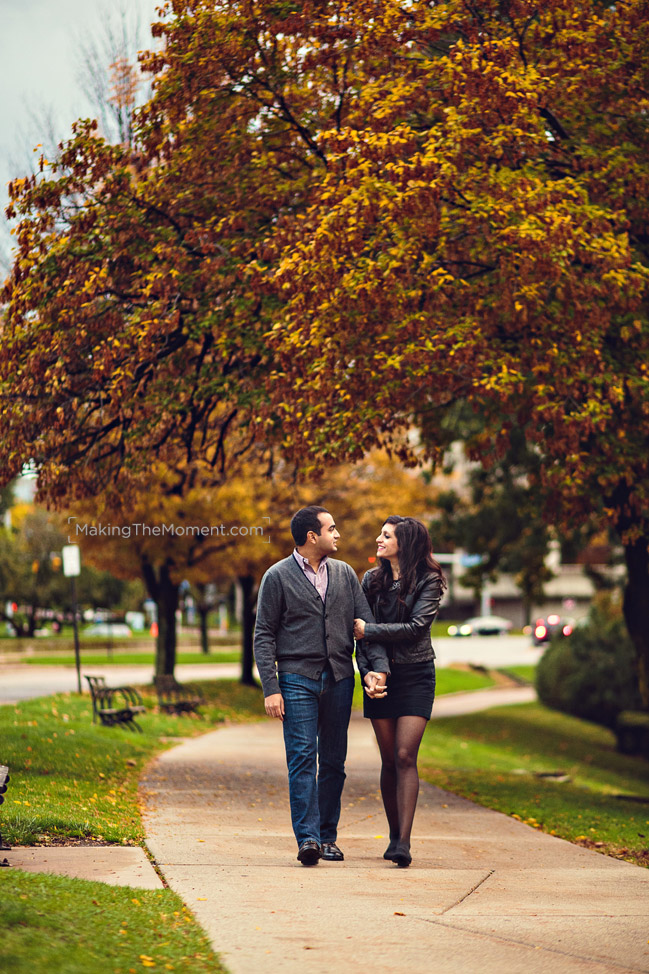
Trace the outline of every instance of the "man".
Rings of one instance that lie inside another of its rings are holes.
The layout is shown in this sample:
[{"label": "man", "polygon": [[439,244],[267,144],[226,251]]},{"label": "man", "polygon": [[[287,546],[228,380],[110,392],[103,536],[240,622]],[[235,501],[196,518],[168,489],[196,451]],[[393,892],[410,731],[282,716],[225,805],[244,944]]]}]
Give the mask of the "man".
[{"label": "man", "polygon": [[[353,654],[353,623],[355,616],[372,623],[373,617],[354,570],[346,563],[332,558],[340,536],[332,516],[324,507],[312,506],[299,510],[291,519],[291,531],[296,547],[291,555],[272,566],[264,575],[259,589],[254,651],[264,693],[266,714],[282,720],[288,770],[291,817],[298,848],[298,860],[305,866],[316,865],[320,858],[338,862],[345,858],[336,843],[347,746],[347,733],[354,685]],[[387,654],[379,644],[371,644],[373,671],[389,673]]]}]

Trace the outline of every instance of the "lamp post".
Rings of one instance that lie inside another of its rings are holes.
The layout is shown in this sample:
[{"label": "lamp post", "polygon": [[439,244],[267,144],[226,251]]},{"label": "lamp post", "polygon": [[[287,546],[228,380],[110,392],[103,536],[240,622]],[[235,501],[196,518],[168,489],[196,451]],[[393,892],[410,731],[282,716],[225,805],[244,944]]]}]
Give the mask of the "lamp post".
[{"label": "lamp post", "polygon": [[80,548],[76,545],[67,545],[62,548],[63,568],[64,575],[71,578],[73,611],[73,625],[76,671],[77,669],[78,693],[82,693],[80,666],[80,654],[79,639],[77,621],[77,601],[76,578],[80,573]]}]

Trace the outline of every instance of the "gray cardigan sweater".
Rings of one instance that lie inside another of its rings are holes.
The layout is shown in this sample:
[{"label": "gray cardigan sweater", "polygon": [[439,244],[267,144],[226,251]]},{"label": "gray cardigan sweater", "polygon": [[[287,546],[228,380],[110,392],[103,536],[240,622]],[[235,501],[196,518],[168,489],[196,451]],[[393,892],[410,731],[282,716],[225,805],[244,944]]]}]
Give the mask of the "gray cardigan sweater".
[{"label": "gray cardigan sweater", "polygon": [[[256,625],[254,637],[254,653],[265,697],[280,692],[276,671],[299,674],[312,679],[319,679],[326,665],[330,664],[336,681],[353,675],[353,620],[357,617],[371,624],[374,620],[358,579],[351,566],[339,560],[329,558],[327,562],[328,582],[325,603],[291,554],[271,567],[263,576],[258,595]],[[378,671],[389,672],[387,653],[381,644],[377,642],[372,644],[370,655],[373,668]]]}]

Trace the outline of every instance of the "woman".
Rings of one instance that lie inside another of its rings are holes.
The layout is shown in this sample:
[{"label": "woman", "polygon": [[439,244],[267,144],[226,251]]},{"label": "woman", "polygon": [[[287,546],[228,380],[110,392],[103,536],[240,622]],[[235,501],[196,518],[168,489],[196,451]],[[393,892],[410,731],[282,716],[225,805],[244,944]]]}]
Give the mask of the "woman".
[{"label": "woman", "polygon": [[354,633],[357,640],[381,643],[389,652],[390,672],[386,682],[386,675],[372,671],[363,644],[357,645],[357,660],[365,687],[364,716],[371,719],[382,759],[380,786],[390,832],[390,842],[383,856],[403,869],[411,864],[410,837],[419,788],[417,757],[420,743],[433,706],[435,687],[434,653],[430,637],[430,627],[436,615],[446,582],[440,566],[433,557],[430,537],[424,524],[412,517],[389,516],[386,520],[377,541],[378,566],[364,575],[362,585],[376,621],[374,625],[355,618]]}]

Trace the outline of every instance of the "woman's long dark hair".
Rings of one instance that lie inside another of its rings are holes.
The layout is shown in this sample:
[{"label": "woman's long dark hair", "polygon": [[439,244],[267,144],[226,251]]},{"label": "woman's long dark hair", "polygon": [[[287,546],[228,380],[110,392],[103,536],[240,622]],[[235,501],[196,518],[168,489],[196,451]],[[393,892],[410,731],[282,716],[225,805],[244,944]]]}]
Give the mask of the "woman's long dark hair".
[{"label": "woman's long dark hair", "polygon": [[[430,536],[424,524],[416,518],[393,515],[386,518],[383,524],[390,524],[395,526],[401,580],[399,600],[402,604],[406,596],[414,589],[418,579],[423,574],[433,574],[439,576],[442,592],[446,587],[446,579],[439,563],[434,559]],[[379,565],[372,572],[369,590],[371,596],[375,597],[387,593],[393,583],[392,569],[389,559],[379,557]]]}]

